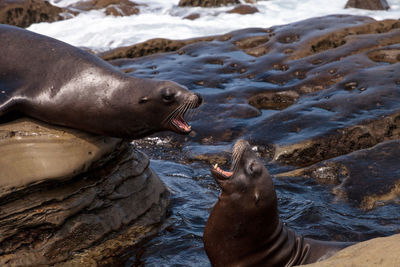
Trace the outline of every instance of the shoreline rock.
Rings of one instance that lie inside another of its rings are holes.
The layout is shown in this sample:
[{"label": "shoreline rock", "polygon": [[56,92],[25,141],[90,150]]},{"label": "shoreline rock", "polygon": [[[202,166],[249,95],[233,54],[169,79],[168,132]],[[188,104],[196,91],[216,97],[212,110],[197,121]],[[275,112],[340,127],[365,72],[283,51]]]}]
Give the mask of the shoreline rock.
[{"label": "shoreline rock", "polygon": [[29,26],[34,23],[45,22],[53,22],[65,19],[65,18],[69,16],[65,13],[70,12],[65,9],[60,8],[52,5],[47,1],[39,0],[0,0],[0,23],[12,25],[25,28]]},{"label": "shoreline rock", "polygon": [[360,9],[377,10],[386,10],[390,9],[390,7],[386,0],[348,0],[348,1],[345,6],[345,8],[356,8]]},{"label": "shoreline rock", "polygon": [[238,0],[180,0],[178,6],[181,7],[216,7],[228,5],[233,4],[238,4],[241,2]]},{"label": "shoreline rock", "polygon": [[301,266],[308,267],[352,267],[356,266],[369,267],[396,267],[400,261],[400,234],[396,234],[388,237],[376,238],[367,241],[361,242],[346,248],[338,252],[331,257],[323,261],[312,264]]},{"label": "shoreline rock", "polygon": [[[45,167],[38,173],[43,176],[37,176],[36,181],[24,180],[15,186],[15,181],[10,177],[1,177],[0,218],[0,265],[12,266],[31,265],[51,265],[66,266],[80,261],[91,262],[89,266],[104,265],[116,261],[130,247],[134,246],[147,237],[156,233],[165,217],[168,203],[168,191],[155,172],[149,168],[149,159],[141,152],[135,149],[131,144],[117,140],[113,142],[103,142],[102,138],[59,127],[55,127],[29,120],[23,119],[14,123],[8,135],[3,128],[0,150],[6,147],[10,151],[21,142],[31,151],[36,151],[34,155],[24,154],[24,148],[14,152],[28,159],[15,162],[23,169],[28,160],[40,170],[40,164],[49,167],[49,173]],[[76,155],[83,166],[76,171],[75,163],[64,168],[58,159],[63,159],[67,162],[72,161],[69,155]],[[54,163],[64,169],[63,173],[53,174],[52,170]],[[59,175],[53,178],[48,174]],[[6,139],[16,139],[9,142]],[[90,144],[85,146],[81,142]],[[0,164],[1,169],[6,167]],[[59,148],[54,147],[55,142]],[[34,136],[36,132],[37,140]]]}]

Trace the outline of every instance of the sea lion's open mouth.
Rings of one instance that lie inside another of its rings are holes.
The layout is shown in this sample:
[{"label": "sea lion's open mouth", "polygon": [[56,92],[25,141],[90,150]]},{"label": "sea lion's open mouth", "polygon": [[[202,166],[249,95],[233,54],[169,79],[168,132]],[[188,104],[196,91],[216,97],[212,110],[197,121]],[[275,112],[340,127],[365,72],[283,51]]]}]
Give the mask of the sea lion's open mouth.
[{"label": "sea lion's open mouth", "polygon": [[238,140],[235,144],[232,151],[232,166],[231,171],[226,171],[222,169],[216,163],[210,170],[212,174],[215,179],[224,180],[226,180],[232,177],[235,171],[239,167],[239,163],[241,159],[243,154],[248,147],[249,149],[249,145],[247,141],[243,140]]},{"label": "sea lion's open mouth", "polygon": [[182,114],[179,114],[179,115],[175,117],[171,120],[171,124],[179,131],[177,132],[188,133],[191,131],[191,127],[184,119]]},{"label": "sea lion's open mouth", "polygon": [[212,174],[215,179],[224,180],[226,180],[233,176],[233,171],[226,171],[222,169],[217,165],[219,164],[215,164],[210,170]]},{"label": "sea lion's open mouth", "polygon": [[168,115],[164,121],[164,123],[168,125],[168,128],[177,132],[178,133],[183,134],[187,134],[191,132],[191,126],[185,121],[184,117],[185,113],[189,110],[194,109],[200,106],[202,102],[202,97],[198,94],[194,94],[194,95]]}]

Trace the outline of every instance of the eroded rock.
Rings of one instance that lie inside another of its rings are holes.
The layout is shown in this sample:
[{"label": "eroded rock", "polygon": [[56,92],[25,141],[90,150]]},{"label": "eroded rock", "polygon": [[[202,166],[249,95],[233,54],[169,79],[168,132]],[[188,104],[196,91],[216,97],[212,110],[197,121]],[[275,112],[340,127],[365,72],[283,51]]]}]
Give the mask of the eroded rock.
[{"label": "eroded rock", "polygon": [[373,10],[388,10],[390,7],[386,0],[349,0],[346,4],[345,8],[355,8]]},{"label": "eroded rock", "polygon": [[253,14],[259,12],[259,11],[256,7],[249,5],[239,5],[230,10],[226,12],[229,13],[234,13],[244,15],[249,14]]},{"label": "eroded rock", "polygon": [[342,250],[326,260],[312,264],[302,266],[309,267],[348,267],[352,266],[375,267],[392,267],[397,266],[400,261],[400,233],[392,236],[372,239],[349,247]]},{"label": "eroded rock", "polygon": [[316,179],[319,182],[325,184],[334,184],[335,186],[331,192],[343,200],[348,201],[363,209],[369,210],[386,203],[396,201],[400,193],[400,172],[398,167],[400,163],[400,140],[392,140],[381,143],[373,147],[356,151],[348,154],[324,161],[308,167],[294,170],[289,172],[278,174],[277,177],[308,177]]},{"label": "eroded rock", "polygon": [[65,18],[62,13],[67,11],[63,9],[52,5],[48,1],[38,0],[0,0],[0,23],[5,24],[13,25],[21,27],[27,27],[34,23],[45,22],[52,22],[61,20]]},{"label": "eroded rock", "polygon": [[92,0],[86,1],[79,2],[70,6],[69,8],[85,11],[103,9],[105,9],[105,14],[107,15],[120,16],[124,16],[137,15],[140,11],[138,7],[139,5],[135,3],[128,0]]},{"label": "eroded rock", "polygon": [[227,5],[232,4],[238,4],[241,2],[238,0],[180,0],[178,6],[183,7],[215,7]]},{"label": "eroded rock", "polygon": [[[28,120],[1,125],[0,150],[4,153],[0,165],[2,172],[0,179],[0,266],[36,266],[43,265],[72,266],[78,263],[86,262],[90,266],[113,264],[126,249],[135,245],[146,237],[157,232],[159,223],[163,220],[168,202],[166,189],[158,177],[149,167],[149,159],[129,143],[116,139],[95,136],[68,129],[56,127]],[[25,175],[30,171],[34,176]],[[22,175],[23,179],[19,179],[17,175]],[[10,156],[12,161],[7,161]]]}]

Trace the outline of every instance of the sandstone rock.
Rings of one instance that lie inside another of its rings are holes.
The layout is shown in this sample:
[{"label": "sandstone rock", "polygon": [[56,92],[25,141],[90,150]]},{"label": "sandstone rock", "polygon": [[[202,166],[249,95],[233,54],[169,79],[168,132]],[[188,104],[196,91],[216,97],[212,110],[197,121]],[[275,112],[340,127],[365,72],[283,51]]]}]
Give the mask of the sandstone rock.
[{"label": "sandstone rock", "polygon": [[373,10],[388,10],[390,7],[386,0],[348,0],[348,2],[346,4],[345,8],[355,8]]},{"label": "sandstone rock", "polygon": [[[158,177],[149,167],[149,160],[144,154],[134,149],[132,145],[117,139],[99,137],[64,128],[55,127],[29,120],[23,120],[1,125],[0,150],[3,154],[0,164],[2,171],[0,178],[0,266],[37,266],[42,265],[75,266],[79,263],[89,266],[113,265],[127,249],[152,234],[157,233],[159,223],[163,220],[168,202],[166,189]],[[28,176],[29,171],[34,175]]]},{"label": "sandstone rock", "polygon": [[351,246],[340,251],[328,259],[323,261],[308,265],[301,265],[307,267],[352,267],[356,266],[369,267],[397,267],[400,261],[400,233],[389,237],[379,238],[373,239]]},{"label": "sandstone rock", "polygon": [[369,210],[386,203],[395,201],[400,194],[400,173],[398,167],[400,163],[400,140],[392,140],[381,143],[371,148],[359,150],[346,155],[324,161],[308,167],[294,170],[289,172],[277,174],[276,177],[308,177],[316,179],[320,183],[336,185],[331,192],[343,200],[350,202],[365,210]]},{"label": "sandstone rock", "polygon": [[105,9],[106,16],[107,15],[120,16],[124,16],[137,15],[140,11],[137,4],[128,0],[92,0],[88,1],[79,2],[75,4],[70,6],[70,8],[80,10],[86,11],[96,9]]},{"label": "sandstone rock", "polygon": [[[103,52],[98,55],[105,60],[110,60],[122,58],[131,58],[140,57],[153,54],[160,53],[175,51],[184,46],[193,43],[200,42],[204,40],[213,40],[215,37],[204,37],[200,38],[196,38],[185,40],[170,40],[162,38],[157,38],[153,39],[140,43],[130,46],[117,48],[109,51]],[[123,60],[119,63],[114,64],[123,64]]]},{"label": "sandstone rock", "polygon": [[52,6],[49,2],[41,0],[0,0],[0,23],[5,24],[13,25],[21,27],[27,27],[33,23],[46,22],[52,22],[64,19],[61,13],[66,11],[65,10],[55,6]]},{"label": "sandstone rock", "polygon": [[239,5],[237,6],[231,10],[227,11],[227,13],[234,13],[244,15],[249,14],[253,14],[259,12],[259,10],[255,7],[248,5]]},{"label": "sandstone rock", "polygon": [[238,0],[180,0],[178,6],[183,7],[199,7],[197,6],[204,7],[215,7],[227,5],[232,4],[238,4],[241,2]]},{"label": "sandstone rock", "polygon": [[189,15],[183,18],[186,19],[191,20],[195,20],[199,18],[200,18],[200,14],[196,13],[193,13]]}]

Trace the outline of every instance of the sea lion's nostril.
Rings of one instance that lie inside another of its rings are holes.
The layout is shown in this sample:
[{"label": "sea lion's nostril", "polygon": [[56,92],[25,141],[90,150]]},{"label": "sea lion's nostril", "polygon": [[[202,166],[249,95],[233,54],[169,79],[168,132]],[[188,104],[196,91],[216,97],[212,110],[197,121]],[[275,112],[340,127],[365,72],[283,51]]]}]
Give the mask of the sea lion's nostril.
[{"label": "sea lion's nostril", "polygon": [[195,93],[195,95],[196,95],[198,100],[197,101],[198,106],[200,106],[203,102],[203,98],[199,93]]}]

